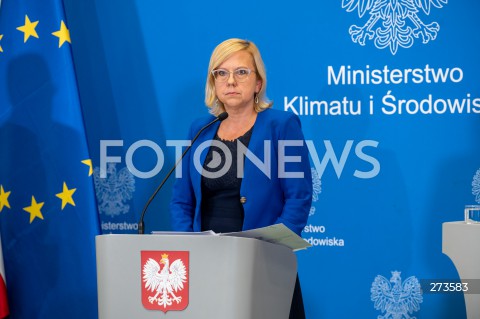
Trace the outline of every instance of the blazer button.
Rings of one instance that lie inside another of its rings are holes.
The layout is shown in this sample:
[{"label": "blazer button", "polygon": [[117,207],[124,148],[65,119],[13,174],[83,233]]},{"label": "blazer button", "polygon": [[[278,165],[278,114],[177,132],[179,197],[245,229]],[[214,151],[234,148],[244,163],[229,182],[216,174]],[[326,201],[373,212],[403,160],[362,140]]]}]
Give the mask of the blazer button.
[{"label": "blazer button", "polygon": [[241,196],[243,197],[240,198],[240,202],[241,204],[245,204],[246,200],[247,201],[246,197]]}]

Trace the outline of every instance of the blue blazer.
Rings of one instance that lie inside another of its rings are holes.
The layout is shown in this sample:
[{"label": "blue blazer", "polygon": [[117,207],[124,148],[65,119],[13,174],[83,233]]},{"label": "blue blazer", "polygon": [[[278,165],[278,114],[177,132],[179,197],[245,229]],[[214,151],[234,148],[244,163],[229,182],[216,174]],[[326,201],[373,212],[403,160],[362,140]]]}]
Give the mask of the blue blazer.
[{"label": "blue blazer", "polygon": [[[267,109],[258,113],[248,148],[262,163],[252,161],[247,154],[245,159],[243,180],[241,185],[240,194],[244,209],[244,220],[243,229],[247,230],[282,223],[299,235],[306,224],[311,206],[312,196],[312,186],[311,167],[299,117],[292,113],[271,109]],[[194,165],[194,157],[198,146],[207,141],[212,141],[221,123],[217,122],[202,132],[182,162],[182,177],[176,178],[170,205],[171,223],[174,231],[201,231],[201,174]],[[194,122],[191,126],[188,138],[191,140],[203,126],[216,118],[212,116],[208,116]],[[265,143],[270,145],[270,165],[264,165],[265,161]],[[208,149],[208,147],[200,153],[198,166],[203,166]],[[269,173],[265,166],[271,168]]]}]

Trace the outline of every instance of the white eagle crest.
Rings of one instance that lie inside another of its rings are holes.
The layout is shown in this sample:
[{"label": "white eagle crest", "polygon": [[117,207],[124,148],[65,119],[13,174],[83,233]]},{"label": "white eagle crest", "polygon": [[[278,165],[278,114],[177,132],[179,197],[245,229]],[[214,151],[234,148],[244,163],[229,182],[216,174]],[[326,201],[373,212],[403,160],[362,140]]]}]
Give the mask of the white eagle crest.
[{"label": "white eagle crest", "polygon": [[397,271],[392,271],[392,276],[390,281],[383,276],[377,275],[371,287],[371,299],[374,303],[374,308],[381,311],[386,314],[382,316],[378,316],[378,319],[414,319],[417,317],[410,317],[410,314],[420,309],[420,304],[423,300],[420,283],[417,278],[411,276],[404,281],[403,284],[400,276],[401,272]]},{"label": "white eagle crest", "polygon": [[425,44],[431,40],[435,40],[440,27],[436,21],[429,24],[425,24],[418,15],[419,9],[429,16],[431,7],[442,8],[444,4],[447,4],[448,0],[342,0],[342,7],[351,12],[357,9],[360,19],[368,10],[370,17],[364,26],[352,25],[349,30],[353,43],[355,42],[363,46],[367,39],[374,40],[375,46],[380,49],[389,47],[392,54],[395,55],[399,47],[408,48],[412,46],[414,42],[414,38],[422,38],[422,42]]},{"label": "white eagle crest", "polygon": [[135,190],[135,180],[133,176],[126,167],[122,168],[117,174],[116,163],[109,163],[107,167],[106,178],[100,177],[100,168],[96,167],[94,170],[94,182],[98,203],[100,213],[102,213],[112,217],[115,216],[128,213],[130,207],[125,202],[131,199],[132,195]]},{"label": "white eagle crest", "polygon": [[472,194],[475,195],[475,201],[478,203],[480,203],[480,169],[478,169],[475,174],[472,181]]},{"label": "white eagle crest", "polygon": [[[178,259],[169,264],[168,254],[162,254],[162,258],[159,263],[150,257],[143,267],[143,280],[145,284],[145,288],[151,292],[156,291],[156,295],[148,297],[149,302],[153,304],[155,302],[160,306],[166,307],[172,305],[174,300],[178,305],[181,301],[181,296],[176,296],[177,291],[183,290],[186,279],[186,268],[182,260]],[[161,268],[160,264],[165,265]]]},{"label": "white eagle crest", "polygon": [[[312,179],[313,192],[312,193],[312,202],[316,202],[319,198],[319,194],[321,193],[322,189],[321,179],[316,169],[312,167],[311,169]],[[316,208],[313,206],[311,206],[309,214],[309,216],[311,216],[315,214]]]}]

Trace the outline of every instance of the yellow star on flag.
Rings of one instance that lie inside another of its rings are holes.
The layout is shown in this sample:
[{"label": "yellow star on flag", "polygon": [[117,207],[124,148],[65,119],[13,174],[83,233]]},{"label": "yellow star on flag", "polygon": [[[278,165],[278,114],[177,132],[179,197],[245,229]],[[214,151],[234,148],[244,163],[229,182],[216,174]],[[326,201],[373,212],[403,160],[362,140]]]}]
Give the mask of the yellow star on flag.
[{"label": "yellow star on flag", "polygon": [[31,36],[38,38],[40,38],[39,37],[35,29],[39,21],[31,22],[28,17],[29,16],[25,15],[25,25],[16,28],[18,30],[24,33],[24,43],[26,43],[26,42],[29,38]]},{"label": "yellow star on flag", "polygon": [[70,33],[63,20],[61,22],[60,30],[56,31],[51,34],[59,38],[59,48],[63,45],[65,41],[69,42],[71,45]]},{"label": "yellow star on flag", "polygon": [[[0,40],[2,40],[3,36],[3,34],[0,34]],[[3,50],[1,46],[0,47],[0,52],[3,52]]]},{"label": "yellow star on flag", "polygon": [[56,197],[62,199],[62,207],[61,209],[63,210],[67,203],[73,205],[71,206],[75,206],[75,202],[74,202],[72,197],[74,192],[76,191],[76,188],[72,189],[68,189],[68,188],[65,182],[63,184],[63,191],[60,193],[56,194]]},{"label": "yellow star on flag", "polygon": [[30,213],[30,224],[36,218],[44,219],[41,211],[42,206],[43,208],[44,202],[38,203],[36,201],[33,195],[32,197],[31,206],[30,206],[23,208],[23,209],[29,213]]},{"label": "yellow star on flag", "polygon": [[0,185],[0,212],[2,211],[4,207],[10,208],[10,204],[9,203],[8,198],[11,192],[5,192],[3,186],[4,185]]},{"label": "yellow star on flag", "polygon": [[92,161],[91,159],[87,159],[82,161],[81,162],[89,167],[89,175],[90,177],[93,173],[93,168]]}]

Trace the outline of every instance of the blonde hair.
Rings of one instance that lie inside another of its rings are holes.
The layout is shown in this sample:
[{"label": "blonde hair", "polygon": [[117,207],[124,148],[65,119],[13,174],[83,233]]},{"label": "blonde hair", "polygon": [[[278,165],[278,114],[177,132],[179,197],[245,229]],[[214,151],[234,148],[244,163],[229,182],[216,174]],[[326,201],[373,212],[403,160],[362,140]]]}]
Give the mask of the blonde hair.
[{"label": "blonde hair", "polygon": [[211,56],[208,69],[205,92],[205,104],[210,108],[209,112],[214,115],[217,116],[225,111],[223,103],[217,99],[215,92],[215,80],[211,72],[219,66],[233,54],[240,51],[244,50],[250,53],[253,58],[257,77],[263,82],[260,90],[257,94],[258,102],[254,104],[255,111],[260,112],[271,107],[273,103],[266,97],[266,92],[267,80],[265,67],[259,51],[257,47],[253,42],[236,38],[232,38],[220,43],[214,50]]}]

